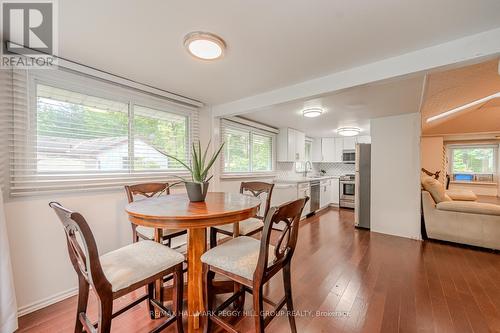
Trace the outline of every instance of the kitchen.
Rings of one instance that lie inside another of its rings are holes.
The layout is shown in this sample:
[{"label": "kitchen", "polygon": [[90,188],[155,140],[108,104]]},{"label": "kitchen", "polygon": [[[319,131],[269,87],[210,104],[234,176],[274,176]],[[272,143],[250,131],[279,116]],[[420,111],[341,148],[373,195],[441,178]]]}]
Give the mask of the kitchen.
[{"label": "kitchen", "polygon": [[[338,131],[342,136],[334,137],[314,138],[306,137],[303,132],[290,128],[280,128],[277,137],[277,175],[271,204],[276,205],[307,195],[310,199],[302,215],[309,216],[329,207],[344,209],[354,209],[357,226],[369,228],[369,156],[370,135],[351,135],[360,133],[357,128],[348,128]],[[357,156],[361,157],[364,168],[360,175],[358,166],[361,162]],[[362,222],[360,223],[358,211],[364,213]],[[363,194],[368,194],[368,198],[362,197],[360,202],[359,192]],[[362,178],[363,182],[356,182],[357,175]],[[358,191],[361,183],[363,187]]]}]

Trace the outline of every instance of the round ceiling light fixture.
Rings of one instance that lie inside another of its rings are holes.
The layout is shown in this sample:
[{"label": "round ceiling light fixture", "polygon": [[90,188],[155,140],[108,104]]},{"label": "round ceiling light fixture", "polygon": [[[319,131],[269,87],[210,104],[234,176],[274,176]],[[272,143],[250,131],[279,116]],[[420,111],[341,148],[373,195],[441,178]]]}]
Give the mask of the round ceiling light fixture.
[{"label": "round ceiling light fixture", "polygon": [[204,60],[214,60],[218,59],[222,57],[226,48],[226,44],[223,39],[216,35],[211,33],[206,32],[196,31],[197,32],[192,32],[186,35],[184,39],[184,45],[189,53],[196,58]]},{"label": "round ceiling light fixture", "polygon": [[323,112],[323,109],[322,109],[318,107],[312,107],[303,110],[302,113],[304,117],[312,118],[320,116]]},{"label": "round ceiling light fixture", "polygon": [[359,134],[361,130],[360,128],[356,127],[341,127],[336,130],[339,135],[344,136],[355,136]]}]

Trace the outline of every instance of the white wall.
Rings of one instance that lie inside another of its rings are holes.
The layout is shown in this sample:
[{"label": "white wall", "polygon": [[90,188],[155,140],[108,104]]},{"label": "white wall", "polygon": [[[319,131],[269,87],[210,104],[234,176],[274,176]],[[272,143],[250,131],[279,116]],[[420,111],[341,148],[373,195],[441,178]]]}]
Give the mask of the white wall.
[{"label": "white wall", "polygon": [[427,170],[432,172],[441,171],[439,179],[443,184],[444,182],[446,173],[443,153],[444,146],[443,141],[443,137],[421,137],[421,167]]},{"label": "white wall", "polygon": [[421,240],[420,224],[420,117],[418,113],[373,119],[370,126],[372,140],[371,157],[371,231]]}]

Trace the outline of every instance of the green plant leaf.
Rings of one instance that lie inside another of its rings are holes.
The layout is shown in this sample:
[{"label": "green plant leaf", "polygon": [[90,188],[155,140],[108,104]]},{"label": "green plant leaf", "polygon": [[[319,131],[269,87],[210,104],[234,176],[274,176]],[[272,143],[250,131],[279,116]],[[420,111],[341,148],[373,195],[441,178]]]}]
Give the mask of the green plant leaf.
[{"label": "green plant leaf", "polygon": [[192,146],[192,150],[193,154],[192,158],[193,162],[193,169],[192,173],[193,181],[197,182],[201,182],[201,178],[200,165],[199,167],[197,152],[195,143],[193,143]]},{"label": "green plant leaf", "polygon": [[209,150],[209,148],[211,144],[211,139],[210,139],[208,144],[204,152],[202,161],[203,169],[204,171],[205,167],[205,166],[207,154]]},{"label": "green plant leaf", "polygon": [[204,166],[202,160],[201,143],[198,139],[198,163],[200,171],[200,175],[201,175],[203,170],[204,170]]},{"label": "green plant leaf", "polygon": [[215,162],[217,158],[221,152],[223,147],[224,147],[224,141],[220,146],[216,153],[214,153],[214,154],[207,165],[205,169],[203,172],[204,177],[206,177],[208,173],[208,172],[212,166]]},{"label": "green plant leaf", "polygon": [[157,150],[159,152],[163,155],[167,157],[175,160],[185,167],[190,173],[192,173],[192,169],[184,162],[178,158],[172,155],[165,153],[161,151]]}]

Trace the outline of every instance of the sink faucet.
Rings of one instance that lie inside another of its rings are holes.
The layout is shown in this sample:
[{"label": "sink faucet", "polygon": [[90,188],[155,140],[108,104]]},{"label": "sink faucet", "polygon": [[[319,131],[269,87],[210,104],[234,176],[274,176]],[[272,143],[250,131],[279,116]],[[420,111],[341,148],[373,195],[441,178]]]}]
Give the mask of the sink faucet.
[{"label": "sink faucet", "polygon": [[[307,176],[308,171],[311,170],[312,170],[312,165],[310,161],[308,161],[310,160],[306,161],[304,166],[304,170],[303,175],[305,179]],[[309,165],[309,169],[308,168]]]}]

